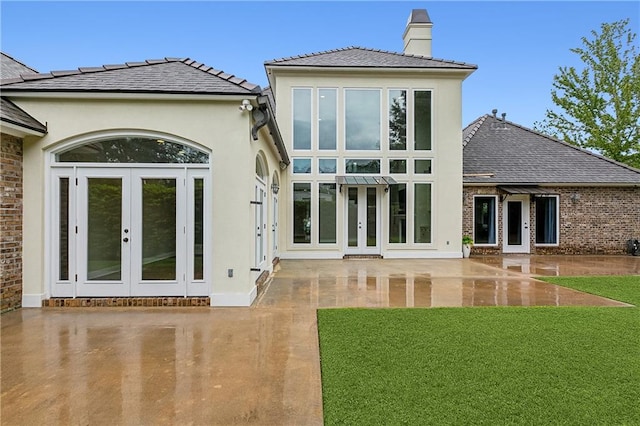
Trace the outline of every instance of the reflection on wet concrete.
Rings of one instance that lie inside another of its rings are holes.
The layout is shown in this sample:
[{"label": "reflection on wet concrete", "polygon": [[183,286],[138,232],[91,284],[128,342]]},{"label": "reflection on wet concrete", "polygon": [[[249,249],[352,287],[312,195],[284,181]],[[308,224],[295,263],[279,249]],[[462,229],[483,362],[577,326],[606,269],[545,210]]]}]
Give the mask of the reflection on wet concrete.
[{"label": "reflection on wet concrete", "polygon": [[188,424],[198,425],[269,424],[322,424],[321,390],[315,312],[294,310],[185,308],[151,309],[50,308],[46,309],[25,309],[2,315],[1,423],[5,425],[68,424],[110,425],[117,424],[139,425]]},{"label": "reflection on wet concrete", "polygon": [[267,290],[258,300],[257,307],[299,307],[319,308],[342,307],[456,307],[479,306],[628,306],[622,303],[546,283],[500,268],[473,261],[456,259],[446,260],[353,260],[292,261],[282,261],[282,270],[274,277]]},{"label": "reflection on wet concrete", "polygon": [[243,424],[272,425],[322,425],[322,403],[316,317],[316,307],[397,307],[585,305],[596,306],[620,306],[624,304],[537,281],[526,274],[550,271],[564,275],[594,273],[600,275],[607,270],[623,273],[638,273],[638,259],[563,258],[565,263],[546,258],[497,258],[484,259],[284,261],[253,308],[65,308],[23,309],[2,315],[0,402],[0,424],[5,425],[75,424],[84,425],[230,425]]},{"label": "reflection on wet concrete", "polygon": [[598,256],[594,255],[580,256],[543,256],[513,255],[511,256],[480,256],[471,258],[473,262],[496,267],[507,271],[535,276],[585,276],[608,275],[640,275],[640,257],[628,256]]}]

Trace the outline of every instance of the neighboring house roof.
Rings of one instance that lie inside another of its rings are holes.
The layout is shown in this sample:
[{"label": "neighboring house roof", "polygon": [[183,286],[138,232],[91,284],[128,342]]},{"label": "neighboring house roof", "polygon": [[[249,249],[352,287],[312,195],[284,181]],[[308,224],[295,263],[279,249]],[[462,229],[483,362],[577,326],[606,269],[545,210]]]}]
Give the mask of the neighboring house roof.
[{"label": "neighboring house roof", "polygon": [[22,74],[36,74],[38,73],[35,69],[31,68],[19,61],[8,55],[3,52],[0,52],[0,79],[4,79],[17,78]]},{"label": "neighboring house roof", "polygon": [[[19,136],[23,136],[23,133],[31,133],[42,134],[46,133],[46,127],[9,100],[4,97],[0,99],[0,122],[3,124],[16,126],[19,128],[12,130],[7,129],[8,132],[15,133]],[[10,56],[0,51],[0,79],[20,78],[20,75],[36,75],[37,71],[29,67]]]},{"label": "neighboring house roof", "polygon": [[358,47],[348,47],[344,48],[284,58],[276,59],[265,62],[266,67],[320,67],[375,68],[447,69],[472,70],[477,69],[477,65],[416,55],[412,55],[394,52]]},{"label": "neighboring house roof", "polygon": [[640,184],[640,171],[612,160],[542,134],[509,121],[504,121],[494,116],[484,115],[467,126],[463,131],[463,180],[465,184],[483,184],[498,185],[502,184],[523,185],[582,184]]},{"label": "neighboring house roof", "polygon": [[4,98],[0,98],[0,122],[14,125],[25,129],[34,131],[39,134],[43,134],[47,132],[47,127],[21,109],[9,100],[3,97]]},{"label": "neighboring house roof", "polygon": [[87,68],[69,71],[54,71],[45,74],[25,75],[9,80],[2,80],[2,91],[71,92],[142,93],[192,94],[241,95],[258,95],[261,91],[259,86],[240,78],[189,59],[166,58],[163,59]]}]

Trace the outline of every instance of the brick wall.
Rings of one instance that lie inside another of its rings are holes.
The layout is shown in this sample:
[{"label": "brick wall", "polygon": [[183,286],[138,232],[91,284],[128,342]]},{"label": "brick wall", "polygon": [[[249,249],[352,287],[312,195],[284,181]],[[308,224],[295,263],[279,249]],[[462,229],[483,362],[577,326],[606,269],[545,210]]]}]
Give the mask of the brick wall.
[{"label": "brick wall", "polygon": [[23,158],[21,139],[1,133],[0,155],[0,246],[1,312],[6,312],[21,307],[22,293],[22,165]]},{"label": "brick wall", "polygon": [[[531,254],[626,254],[626,241],[631,238],[640,238],[640,187],[549,187],[550,192],[559,194],[560,218],[559,226],[560,230],[559,245],[555,247],[537,247],[535,243],[535,204],[530,202],[530,216]],[[498,195],[496,187],[465,187],[463,202],[463,233],[473,235],[473,195]],[[498,200],[498,245],[494,247],[474,247],[472,254],[502,254],[502,205]]]}]

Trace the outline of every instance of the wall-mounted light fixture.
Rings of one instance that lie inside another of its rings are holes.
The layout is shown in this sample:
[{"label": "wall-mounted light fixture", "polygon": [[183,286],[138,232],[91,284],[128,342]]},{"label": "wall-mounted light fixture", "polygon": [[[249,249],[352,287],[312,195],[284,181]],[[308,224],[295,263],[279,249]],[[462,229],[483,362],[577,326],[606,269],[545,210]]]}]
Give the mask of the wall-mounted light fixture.
[{"label": "wall-mounted light fixture", "polygon": [[272,183],[271,187],[272,191],[274,194],[278,194],[280,188],[278,184],[276,183]]},{"label": "wall-mounted light fixture", "polygon": [[248,99],[244,99],[239,107],[239,110],[242,111],[252,111],[253,109],[253,107]]}]

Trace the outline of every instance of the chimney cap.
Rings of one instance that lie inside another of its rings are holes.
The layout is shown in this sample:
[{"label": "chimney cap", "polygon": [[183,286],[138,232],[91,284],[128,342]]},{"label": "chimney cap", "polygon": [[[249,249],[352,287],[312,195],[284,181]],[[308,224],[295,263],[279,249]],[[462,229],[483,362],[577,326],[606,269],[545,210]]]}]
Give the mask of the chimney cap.
[{"label": "chimney cap", "polygon": [[413,9],[409,18],[408,24],[409,23],[432,23],[426,9]]}]

